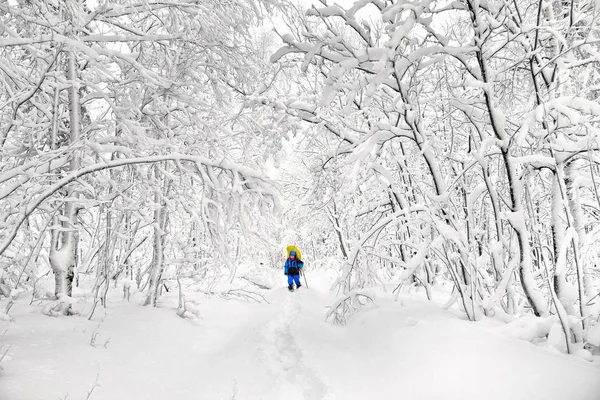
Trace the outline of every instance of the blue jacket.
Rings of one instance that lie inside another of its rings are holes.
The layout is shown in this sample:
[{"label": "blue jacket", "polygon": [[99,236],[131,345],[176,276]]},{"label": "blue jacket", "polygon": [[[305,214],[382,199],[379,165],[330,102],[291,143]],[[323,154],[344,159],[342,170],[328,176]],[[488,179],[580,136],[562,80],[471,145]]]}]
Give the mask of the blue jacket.
[{"label": "blue jacket", "polygon": [[284,271],[287,275],[291,268],[292,270],[292,275],[296,275],[299,274],[299,270],[304,267],[303,266],[303,262],[302,261],[297,259],[293,260],[291,260],[288,258],[285,263],[284,267]]}]

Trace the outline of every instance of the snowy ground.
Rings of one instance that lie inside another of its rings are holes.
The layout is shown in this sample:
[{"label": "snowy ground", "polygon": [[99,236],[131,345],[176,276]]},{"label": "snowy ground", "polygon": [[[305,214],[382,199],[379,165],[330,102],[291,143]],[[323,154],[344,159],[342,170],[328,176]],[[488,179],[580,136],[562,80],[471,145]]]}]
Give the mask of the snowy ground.
[{"label": "snowy ground", "polygon": [[[202,297],[197,308],[201,317],[194,321],[180,318],[175,312],[176,299],[167,297],[158,309],[139,306],[139,296],[129,302],[120,300],[116,291],[108,309],[97,311],[91,322],[84,317],[52,318],[41,314],[42,305],[29,306],[28,301],[15,305],[11,312],[16,322],[0,321],[0,329],[6,332],[0,343],[4,350],[10,344],[9,361],[3,361],[0,376],[0,400],[84,400],[93,387],[90,400],[278,399],[431,399],[458,400],[481,399],[600,400],[600,356],[589,362],[577,357],[557,354],[528,342],[507,337],[501,329],[485,324],[469,323],[431,303],[405,297],[401,303],[380,297],[377,306],[352,318],[347,327],[337,327],[323,321],[324,310],[333,298],[313,288],[290,294],[283,288],[263,292],[270,304]],[[94,347],[89,343],[96,333]]]}]

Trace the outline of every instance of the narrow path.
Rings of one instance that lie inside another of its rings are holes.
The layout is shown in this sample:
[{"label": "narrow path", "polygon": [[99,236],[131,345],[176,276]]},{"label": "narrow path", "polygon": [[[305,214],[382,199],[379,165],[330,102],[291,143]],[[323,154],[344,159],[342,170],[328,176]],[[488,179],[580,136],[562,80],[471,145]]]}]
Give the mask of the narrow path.
[{"label": "narrow path", "polygon": [[291,328],[298,319],[303,310],[297,294],[290,294],[279,307],[275,316],[267,325],[264,332],[264,342],[261,348],[262,361],[266,364],[268,372],[275,378],[274,391],[278,398],[316,400],[334,400],[335,398],[323,381],[310,366],[306,364],[304,355],[295,338]]}]

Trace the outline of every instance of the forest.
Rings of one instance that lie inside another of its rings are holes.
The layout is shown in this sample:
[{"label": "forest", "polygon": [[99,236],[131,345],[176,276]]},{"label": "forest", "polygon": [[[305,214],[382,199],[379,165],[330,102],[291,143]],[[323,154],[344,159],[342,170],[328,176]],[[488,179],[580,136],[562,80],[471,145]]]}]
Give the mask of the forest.
[{"label": "forest", "polygon": [[[0,367],[9,370],[17,355],[10,338],[21,313],[69,330],[74,321],[97,322],[118,303],[135,303],[135,319],[156,311],[192,320],[236,303],[273,303],[272,292],[286,287],[282,269],[288,244],[302,249],[306,292],[276,294],[284,312],[299,312],[282,299],[323,290],[324,304],[307,297],[298,308],[314,304],[314,320],[339,330],[386,307],[409,307],[415,299],[452,312],[464,323],[510,326],[516,338],[553,348],[557,355],[585,360],[598,390],[581,389],[582,397],[556,397],[593,400],[600,389],[600,2],[591,0],[333,0],[290,2],[285,0],[6,0],[0,4],[0,334]],[[334,399],[317,370],[303,376],[312,386],[299,398]],[[85,399],[105,398],[93,386]],[[255,398],[235,392],[226,398]],[[6,399],[34,399],[13,394]],[[279,393],[267,398],[290,398]]]}]

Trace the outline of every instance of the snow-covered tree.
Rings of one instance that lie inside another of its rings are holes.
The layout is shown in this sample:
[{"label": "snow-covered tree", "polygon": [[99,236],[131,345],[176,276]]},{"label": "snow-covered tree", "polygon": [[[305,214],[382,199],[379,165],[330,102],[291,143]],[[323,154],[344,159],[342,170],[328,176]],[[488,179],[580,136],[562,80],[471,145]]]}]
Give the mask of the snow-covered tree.
[{"label": "snow-covered tree", "polygon": [[[0,254],[11,265],[43,235],[52,232],[48,255],[56,280],[55,296],[70,296],[77,269],[83,260],[98,267],[97,290],[127,265],[131,251],[152,245],[150,266],[144,275],[149,278],[148,303],[156,304],[159,283],[166,262],[165,247],[174,234],[171,221],[194,221],[196,228],[190,241],[204,239],[224,257],[231,230],[250,231],[240,217],[261,206],[270,211],[276,202],[274,189],[268,178],[257,169],[264,160],[255,149],[265,141],[272,143],[286,123],[274,124],[286,113],[274,111],[259,98],[271,89],[256,77],[275,79],[278,70],[259,57],[251,29],[274,7],[274,3],[249,0],[199,2],[184,0],[166,2],[149,0],[93,2],[79,1],[36,1],[0,3],[1,45],[0,72],[3,129],[0,135],[0,195],[1,207]],[[154,236],[140,245],[140,234]],[[138,229],[149,224],[153,231]],[[19,265],[26,270],[32,265]]]},{"label": "snow-covered tree", "polygon": [[[352,219],[343,230],[353,231],[347,263],[340,281],[347,295],[370,284],[388,261],[404,270],[396,279],[399,283],[415,278],[426,286],[440,273],[452,280],[463,308],[472,320],[483,314],[515,314],[525,306],[541,317],[556,309],[566,308],[574,317],[565,330],[580,331],[573,321],[592,318],[586,304],[597,289],[594,274],[596,255],[589,245],[598,241],[593,225],[597,219],[596,142],[600,112],[598,105],[598,11],[593,2],[476,2],[467,0],[452,3],[425,1],[402,2],[373,0],[356,2],[349,10],[325,1],[307,11],[301,31],[281,35],[285,43],[272,60],[297,60],[303,70],[322,77],[318,103],[313,103],[315,92],[289,106],[290,111],[338,140],[331,150],[351,186],[341,197],[354,196],[352,203],[336,212],[348,219],[359,203],[373,211],[362,215],[365,226]],[[562,305],[553,300],[546,276],[553,275],[553,286]],[[574,285],[577,296],[569,296]]]}]

